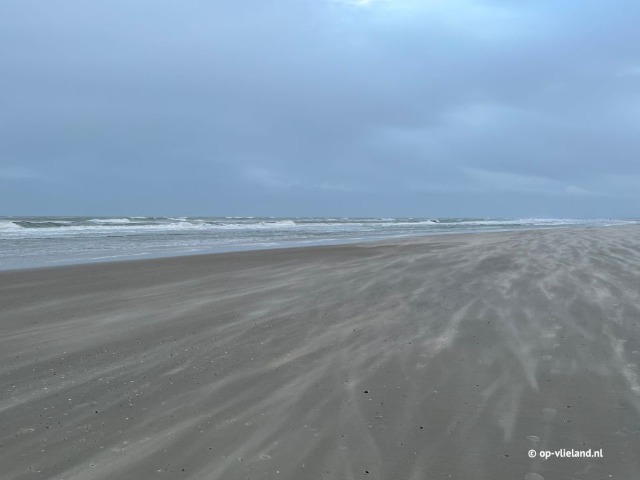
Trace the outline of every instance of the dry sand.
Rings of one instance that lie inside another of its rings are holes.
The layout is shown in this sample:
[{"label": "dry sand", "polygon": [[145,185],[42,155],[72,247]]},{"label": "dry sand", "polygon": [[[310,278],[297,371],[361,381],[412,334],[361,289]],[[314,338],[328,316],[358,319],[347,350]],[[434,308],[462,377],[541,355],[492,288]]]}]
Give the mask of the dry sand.
[{"label": "dry sand", "polygon": [[[373,244],[238,253],[0,273],[0,479],[17,479],[463,479],[640,479],[640,226],[441,236]],[[604,459],[528,458],[528,450],[603,449]]]}]

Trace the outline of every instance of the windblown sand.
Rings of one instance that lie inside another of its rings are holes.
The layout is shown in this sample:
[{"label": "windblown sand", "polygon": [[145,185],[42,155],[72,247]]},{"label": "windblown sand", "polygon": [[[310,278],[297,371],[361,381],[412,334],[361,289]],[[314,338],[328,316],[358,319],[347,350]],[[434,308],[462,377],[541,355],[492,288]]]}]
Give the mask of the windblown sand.
[{"label": "windblown sand", "polygon": [[[4,479],[363,479],[640,479],[640,226],[440,236],[372,244],[236,253],[1,273],[0,279],[0,477]],[[603,458],[528,458],[528,450],[603,450]]]}]

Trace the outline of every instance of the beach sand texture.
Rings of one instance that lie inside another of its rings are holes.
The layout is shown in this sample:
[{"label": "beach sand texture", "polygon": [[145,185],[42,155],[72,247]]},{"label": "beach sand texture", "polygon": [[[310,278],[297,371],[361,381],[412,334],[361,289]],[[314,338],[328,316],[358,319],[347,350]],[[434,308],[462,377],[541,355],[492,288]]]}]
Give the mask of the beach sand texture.
[{"label": "beach sand texture", "polygon": [[[355,245],[260,251],[7,272],[0,273],[0,476],[3,480],[52,479],[448,479],[640,479],[640,226],[616,227],[437,236]],[[602,450],[604,458],[528,458],[528,450]]]}]

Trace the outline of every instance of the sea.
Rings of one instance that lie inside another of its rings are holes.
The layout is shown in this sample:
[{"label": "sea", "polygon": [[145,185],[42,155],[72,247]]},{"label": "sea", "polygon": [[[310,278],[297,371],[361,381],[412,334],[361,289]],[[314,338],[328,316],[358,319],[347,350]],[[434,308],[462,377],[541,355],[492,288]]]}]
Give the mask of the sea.
[{"label": "sea", "polygon": [[608,226],[640,223],[640,220],[617,219],[473,218],[370,218],[308,217],[275,218],[271,217],[164,217],[160,216],[102,217],[12,217],[0,217],[0,270],[7,270],[73,264],[222,252],[232,251],[349,243],[403,237],[449,233],[506,231],[563,227]]}]

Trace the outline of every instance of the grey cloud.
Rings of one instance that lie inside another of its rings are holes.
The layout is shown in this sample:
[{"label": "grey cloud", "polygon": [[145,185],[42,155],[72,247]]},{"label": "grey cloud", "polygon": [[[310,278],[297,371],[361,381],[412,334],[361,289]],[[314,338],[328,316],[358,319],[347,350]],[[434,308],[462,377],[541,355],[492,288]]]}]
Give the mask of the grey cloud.
[{"label": "grey cloud", "polygon": [[[169,214],[335,214],[498,215],[628,216],[636,214],[628,199],[636,183],[619,180],[640,175],[638,121],[640,117],[639,32],[640,5],[635,2],[481,1],[424,2],[399,0],[358,5],[348,2],[319,0],[264,2],[145,1],[93,3],[71,0],[47,3],[11,0],[0,7],[0,153],[0,172],[15,167],[40,174],[29,179],[35,186],[15,203],[15,179],[1,175],[0,202],[12,213],[80,213],[78,197],[84,210]],[[118,184],[118,200],[109,192]]]}]

